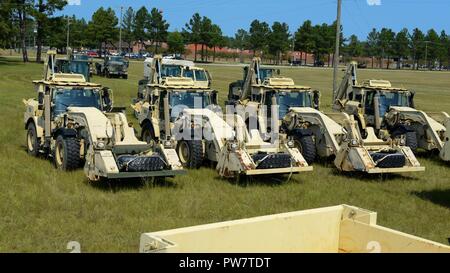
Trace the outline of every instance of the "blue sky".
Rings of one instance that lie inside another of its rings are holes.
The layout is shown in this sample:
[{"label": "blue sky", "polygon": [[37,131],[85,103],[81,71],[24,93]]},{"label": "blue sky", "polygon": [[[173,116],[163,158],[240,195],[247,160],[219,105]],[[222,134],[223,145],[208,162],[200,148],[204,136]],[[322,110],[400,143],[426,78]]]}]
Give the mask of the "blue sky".
[{"label": "blue sky", "polygon": [[[331,23],[336,16],[336,6],[337,0],[208,0],[75,0],[68,0],[81,5],[70,5],[62,13],[89,19],[94,11],[102,6],[111,7],[119,14],[121,6],[127,7],[131,6],[136,9],[144,5],[149,9],[155,7],[162,9],[166,19],[170,24],[170,30],[181,30],[184,25],[195,12],[210,17],[214,23],[220,25],[225,35],[231,36],[240,28],[248,29],[250,22],[254,19],[262,20],[272,24],[275,20],[288,23],[293,33],[305,20],[310,19],[314,24],[326,22]],[[395,31],[399,31],[404,27],[411,29],[418,27],[425,31],[433,27],[439,32],[444,29],[450,34],[450,0],[343,0],[343,6],[342,11],[344,32],[346,36],[356,34],[360,39],[364,39],[373,27],[377,28],[386,27],[391,28]]]}]

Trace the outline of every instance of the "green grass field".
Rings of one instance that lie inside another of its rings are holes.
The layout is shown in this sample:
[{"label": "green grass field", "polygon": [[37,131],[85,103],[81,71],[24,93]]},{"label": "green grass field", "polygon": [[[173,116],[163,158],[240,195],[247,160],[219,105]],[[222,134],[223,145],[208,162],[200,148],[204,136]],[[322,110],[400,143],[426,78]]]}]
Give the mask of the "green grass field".
[{"label": "green grass field", "polygon": [[[169,179],[162,183],[154,184],[137,181],[97,184],[88,183],[82,170],[71,173],[56,171],[49,160],[29,157],[26,152],[22,99],[36,96],[31,80],[41,78],[43,68],[41,64],[21,64],[18,59],[0,59],[0,152],[0,252],[68,252],[66,246],[69,241],[79,241],[83,252],[137,252],[141,233],[242,218],[342,204],[348,204],[379,212],[379,224],[405,232],[443,243],[450,237],[450,165],[440,162],[436,156],[423,155],[418,158],[427,169],[424,173],[393,175],[383,178],[379,176],[347,175],[338,173],[331,162],[316,163],[313,172],[294,176],[290,182],[266,178],[251,180],[241,185],[218,178],[216,171],[210,168],[189,171],[188,175]],[[450,112],[450,74],[437,72],[377,71],[365,70],[360,72],[359,78],[384,78],[417,91],[416,102],[418,107],[425,110]],[[323,92],[322,105],[324,110],[330,110],[332,69],[285,68],[281,73],[294,79],[299,84],[311,86]],[[111,87],[114,91],[115,105],[128,107],[137,90],[137,81],[142,77],[143,67],[141,63],[131,63],[129,80],[94,77],[93,81]],[[229,83],[241,77],[242,69],[238,67],[208,66],[214,80],[214,87],[220,91],[221,101],[225,99]]]}]

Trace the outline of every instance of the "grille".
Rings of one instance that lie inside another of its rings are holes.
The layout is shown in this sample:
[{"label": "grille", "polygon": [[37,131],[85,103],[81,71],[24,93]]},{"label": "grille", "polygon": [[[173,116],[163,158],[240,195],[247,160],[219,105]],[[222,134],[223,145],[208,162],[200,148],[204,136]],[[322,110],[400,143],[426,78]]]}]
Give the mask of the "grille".
[{"label": "grille", "polygon": [[253,154],[252,157],[253,161],[257,164],[257,169],[267,169],[282,168],[286,168],[291,167],[291,157],[289,154],[283,153],[271,154],[263,153]]},{"label": "grille", "polygon": [[383,168],[400,168],[405,166],[406,162],[406,157],[401,153],[378,152],[377,152],[376,153],[372,153],[370,154],[373,160],[376,164],[376,167]]},{"label": "grille", "polygon": [[129,172],[137,172],[160,171],[166,169],[166,164],[164,160],[158,155],[148,156],[140,156],[126,155],[122,155],[117,158],[117,164],[120,171]]}]

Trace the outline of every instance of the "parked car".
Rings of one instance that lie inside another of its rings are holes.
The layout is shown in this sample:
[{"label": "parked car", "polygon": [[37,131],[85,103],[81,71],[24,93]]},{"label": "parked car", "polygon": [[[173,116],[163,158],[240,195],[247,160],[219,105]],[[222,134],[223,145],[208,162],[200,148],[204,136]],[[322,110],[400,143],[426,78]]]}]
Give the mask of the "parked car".
[{"label": "parked car", "polygon": [[95,51],[88,51],[87,54],[90,58],[98,58],[99,56],[97,52]]}]

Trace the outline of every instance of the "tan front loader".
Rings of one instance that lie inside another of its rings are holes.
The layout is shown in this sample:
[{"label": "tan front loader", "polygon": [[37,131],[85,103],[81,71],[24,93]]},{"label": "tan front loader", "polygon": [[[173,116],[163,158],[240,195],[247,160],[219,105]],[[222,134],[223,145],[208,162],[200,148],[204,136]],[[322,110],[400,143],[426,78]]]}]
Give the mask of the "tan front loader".
[{"label": "tan front loader", "polygon": [[76,126],[84,128],[82,131],[82,140],[86,153],[84,170],[87,176],[91,181],[95,181],[101,178],[113,179],[126,178],[140,178],[164,176],[173,176],[185,173],[174,149],[165,143],[150,145],[137,139],[133,127],[130,126],[124,113],[105,113],[96,108],[90,107],[68,107],[67,118]]},{"label": "tan front loader", "polygon": [[409,147],[405,146],[401,146],[389,141],[384,141],[376,137],[373,128],[367,128],[368,136],[362,139],[358,126],[353,117],[345,113],[323,113],[315,109],[306,107],[293,107],[283,120],[288,129],[299,127],[303,124],[307,123],[315,136],[316,148],[320,157],[324,157],[335,156],[335,165],[340,171],[351,172],[384,173],[395,173],[424,171],[426,169],[421,166]]},{"label": "tan front loader", "polygon": [[276,141],[273,143],[267,142],[262,140],[257,129],[250,133],[247,129],[245,123],[239,115],[228,115],[223,118],[209,109],[184,109],[181,117],[175,124],[175,128],[190,128],[193,120],[200,117],[201,121],[195,124],[202,126],[204,133],[203,138],[205,141],[207,159],[217,162],[217,170],[221,177],[237,177],[241,175],[286,174],[292,174],[314,170],[307,163],[299,151],[287,142]]},{"label": "tan front loader", "polygon": [[347,119],[345,119],[343,125],[347,132],[346,138],[341,145],[337,154],[334,162],[337,168],[342,171],[361,171],[369,173],[393,173],[414,172],[425,171],[425,167],[422,167],[409,147],[397,145],[391,141],[384,141],[376,137],[372,127],[367,127],[367,137],[363,139],[352,115]]},{"label": "tan front loader", "polygon": [[444,137],[444,141],[443,148],[440,153],[440,157],[445,161],[450,161],[450,118],[447,118],[445,122],[446,130]]},{"label": "tan front loader", "polygon": [[347,205],[336,206],[260,217],[197,226],[142,234],[140,240],[140,253],[146,253],[409,253],[450,253],[450,247],[445,245],[377,225],[377,213]]}]

